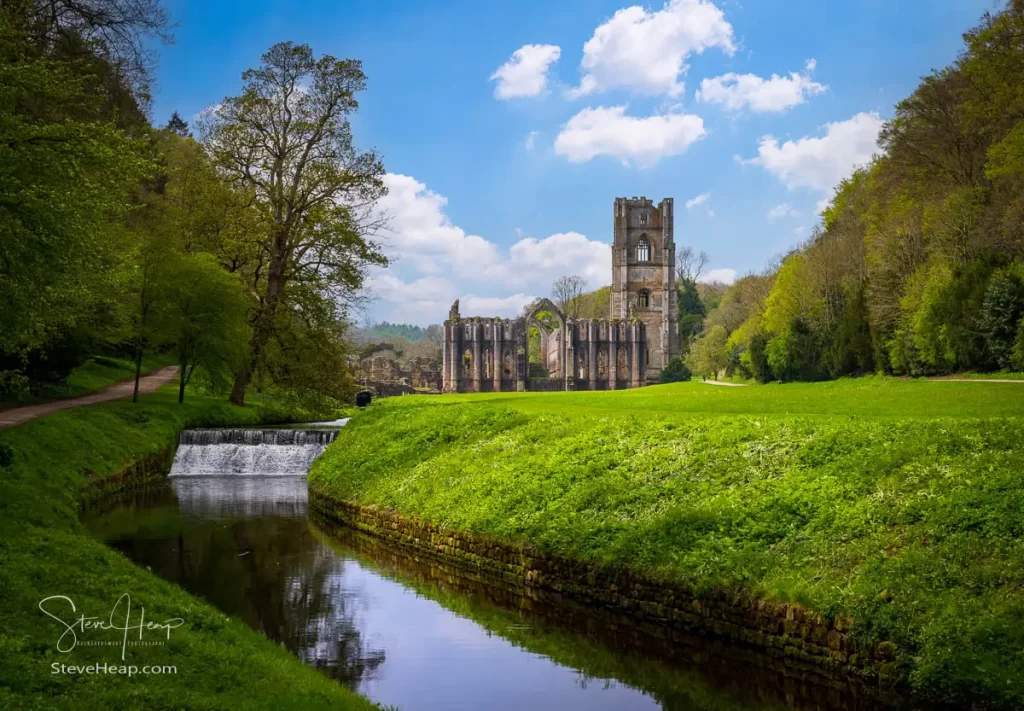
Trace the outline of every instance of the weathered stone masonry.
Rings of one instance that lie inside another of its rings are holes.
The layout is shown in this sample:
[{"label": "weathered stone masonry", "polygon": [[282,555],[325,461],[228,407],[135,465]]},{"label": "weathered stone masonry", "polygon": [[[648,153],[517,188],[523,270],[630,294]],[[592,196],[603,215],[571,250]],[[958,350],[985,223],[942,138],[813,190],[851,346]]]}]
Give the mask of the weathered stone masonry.
[{"label": "weathered stone masonry", "polygon": [[474,534],[450,530],[433,523],[329,497],[311,487],[310,506],[319,515],[404,548],[523,585],[548,589],[585,603],[621,610],[641,619],[693,633],[701,633],[759,649],[798,667],[816,670],[825,677],[839,675],[873,683],[894,676],[894,646],[890,643],[861,644],[850,631],[854,620],[846,617],[829,618],[795,604],[779,604],[723,592],[699,597],[677,585],[651,579],[630,570],[609,571],[584,562],[544,554],[525,545],[502,542]]},{"label": "weathered stone masonry", "polygon": [[[639,320],[572,319],[567,317],[547,299],[540,299],[527,306],[522,315],[517,319],[461,318],[456,301],[444,326],[443,392],[489,392],[543,390],[610,390],[640,387],[646,383],[646,326]],[[551,377],[531,376],[528,352],[529,328],[539,323],[535,317],[542,312],[551,313],[560,326],[549,332],[542,325],[542,353],[552,356],[548,364]]]}]

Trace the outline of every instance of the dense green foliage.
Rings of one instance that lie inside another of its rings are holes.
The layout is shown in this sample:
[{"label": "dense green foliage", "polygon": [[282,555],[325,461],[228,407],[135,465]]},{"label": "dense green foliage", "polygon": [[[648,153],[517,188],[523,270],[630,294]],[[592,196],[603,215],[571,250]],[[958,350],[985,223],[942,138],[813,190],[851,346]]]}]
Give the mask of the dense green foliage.
[{"label": "dense green foliage", "polygon": [[659,383],[687,382],[691,379],[692,373],[682,359],[678,358],[673,358],[659,374]]},{"label": "dense green foliage", "polygon": [[838,186],[818,228],[806,245],[790,254],[766,275],[746,277],[729,289],[706,321],[705,332],[722,325],[730,335],[726,350],[734,371],[764,381],[779,379],[813,380],[874,371],[917,376],[968,370],[1024,369],[1024,105],[1024,0],[1009,0],[1001,13],[985,16],[979,26],[964,35],[965,49],[955,64],[926,76],[913,94],[900,102],[880,135],[881,154]]},{"label": "dense green foliage", "polygon": [[[175,351],[185,379],[216,389],[233,382],[314,404],[345,397],[352,391],[345,360],[346,306],[357,299],[366,266],[384,261],[374,243],[366,239],[368,206],[381,194],[379,160],[353,148],[347,117],[356,107],[354,96],[366,83],[357,61],[314,58],[309,46],[281,43],[264,56],[264,65],[245,74],[248,95],[225,100],[204,125],[202,144],[193,139],[188,124],[175,114],[163,130],[150,125],[146,115],[153,39],[169,40],[167,19],[158,0],[74,2],[67,0],[19,0],[0,4],[0,234],[0,301],[8,307],[0,315],[0,399],[17,401],[66,388],[71,371],[95,355],[136,360],[136,374],[154,349]],[[221,164],[273,111],[288,115],[273,143],[286,146],[273,180],[291,179],[294,190],[272,191]],[[253,99],[253,87],[310,80],[311,90]],[[304,72],[274,75],[274,57],[288,61],[305,58]]]},{"label": "dense green foliage", "polygon": [[[196,395],[180,406],[171,390],[142,398],[138,405],[122,402],[64,411],[0,432],[0,451],[9,453],[0,464],[0,621],[0,707],[15,709],[110,709],[337,708],[370,709],[374,706],[292,657],[287,651],[175,586],[138,567],[88,534],[79,521],[79,485],[104,478],[134,461],[167,449],[183,427],[282,421],[298,414],[255,405],[241,410],[222,401]],[[148,648],[128,647],[126,664],[176,664],[177,674],[143,676],[51,674],[51,664],[121,663],[119,648],[78,646],[68,655],[55,650],[60,627],[37,609],[43,597],[62,594],[71,597],[81,613],[104,617],[125,591],[132,596],[133,613],[144,606],[147,621],[183,617],[186,625],[175,630],[166,646]]]},{"label": "dense green foliage", "polygon": [[356,418],[314,466],[310,479],[312,491],[396,510],[460,529],[536,544],[542,549],[614,566],[627,565],[703,590],[725,587],[772,599],[797,601],[830,614],[849,613],[861,638],[894,641],[898,651],[898,674],[925,695],[957,702],[1024,703],[1023,624],[1024,545],[1019,510],[1024,504],[1024,398],[1015,384],[869,380],[756,388],[709,388],[696,382],[612,393],[498,394],[384,402]]}]

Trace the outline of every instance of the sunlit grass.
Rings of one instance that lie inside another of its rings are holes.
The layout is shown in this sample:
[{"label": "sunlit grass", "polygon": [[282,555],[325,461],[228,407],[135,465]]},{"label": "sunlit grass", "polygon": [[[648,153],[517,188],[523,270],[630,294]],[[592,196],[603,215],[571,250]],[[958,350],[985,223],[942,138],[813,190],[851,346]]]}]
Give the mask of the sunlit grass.
[{"label": "sunlit grass", "polygon": [[418,516],[455,528],[520,542],[614,567],[627,565],[701,591],[725,588],[854,616],[856,635],[896,643],[899,673],[928,695],[958,702],[983,698],[1013,706],[1024,701],[1024,502],[1024,394],[1016,384],[926,382],[870,378],[826,383],[727,388],[694,382],[611,393],[495,394],[393,399],[374,406],[354,419],[310,472],[311,490]]}]

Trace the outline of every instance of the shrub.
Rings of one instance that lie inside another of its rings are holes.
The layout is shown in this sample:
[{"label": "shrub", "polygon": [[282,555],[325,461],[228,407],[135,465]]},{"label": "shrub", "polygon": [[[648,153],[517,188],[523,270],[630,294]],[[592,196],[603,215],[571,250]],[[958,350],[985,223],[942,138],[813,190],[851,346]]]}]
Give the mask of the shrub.
[{"label": "shrub", "polygon": [[673,358],[660,373],[659,378],[659,383],[685,382],[690,380],[693,375],[681,358]]}]

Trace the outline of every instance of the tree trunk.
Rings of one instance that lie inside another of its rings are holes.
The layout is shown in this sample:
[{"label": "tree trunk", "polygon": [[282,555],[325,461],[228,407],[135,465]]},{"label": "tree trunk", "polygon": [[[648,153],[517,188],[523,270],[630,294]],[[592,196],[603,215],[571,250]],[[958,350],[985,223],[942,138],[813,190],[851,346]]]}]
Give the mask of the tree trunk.
[{"label": "tree trunk", "polygon": [[143,349],[141,344],[137,347],[136,358],[136,363],[134,387],[132,402],[137,404],[139,393],[142,361],[143,357]]},{"label": "tree trunk", "polygon": [[266,299],[254,323],[253,335],[250,341],[249,356],[241,370],[236,376],[229,399],[232,404],[242,406],[244,402],[246,391],[259,360],[273,332],[276,311],[284,288],[284,273],[285,261],[282,254],[272,263],[268,273]]},{"label": "tree trunk", "polygon": [[183,363],[179,365],[179,386],[178,403],[182,404],[184,400],[186,381],[186,365]]}]

